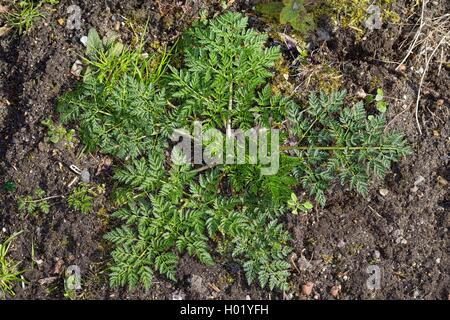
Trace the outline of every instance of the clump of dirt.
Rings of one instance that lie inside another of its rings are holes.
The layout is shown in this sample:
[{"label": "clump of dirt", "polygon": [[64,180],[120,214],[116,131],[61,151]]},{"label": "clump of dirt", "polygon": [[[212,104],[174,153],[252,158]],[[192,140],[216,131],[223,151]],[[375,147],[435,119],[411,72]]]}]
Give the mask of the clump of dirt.
[{"label": "clump of dirt", "polygon": [[[401,25],[389,24],[357,41],[353,31],[336,29],[325,19],[317,26],[330,37],[325,40],[313,33],[309,38],[309,59],[331,66],[341,75],[342,87],[347,89],[353,100],[382,88],[388,102],[388,128],[405,132],[414,153],[394,166],[384,181],[375,182],[369,197],[364,199],[336,185],[330,195],[327,206],[306,216],[289,216],[286,223],[294,238],[292,289],[283,295],[269,292],[246,284],[242,269],[229,259],[216,257],[217,265],[207,268],[188,256],[181,257],[176,283],[158,276],[150,292],[110,289],[106,270],[110,249],[102,237],[110,226],[107,213],[112,209],[107,195],[100,197],[95,213],[82,214],[68,208],[65,198],[73,187],[69,186],[76,175],[70,169],[71,164],[89,171],[94,183],[111,185],[111,163],[96,155],[82,153],[82,145],[76,144],[73,148],[44,141],[45,129],[40,123],[45,118],[58,116],[54,113],[55,99],[78,81],[70,72],[73,63],[82,56],[84,48],[80,40],[94,26],[101,35],[116,29],[124,41],[131,40],[132,26],[141,31],[148,20],[148,39],[154,46],[173,43],[179,33],[198,17],[217,14],[221,8],[218,1],[212,5],[207,1],[154,1],[74,1],[62,0],[56,8],[46,7],[45,18],[36,21],[31,31],[20,37],[11,33],[0,38],[0,182],[13,181],[17,186],[17,192],[0,190],[0,239],[14,231],[25,230],[13,247],[13,257],[22,262],[28,284],[15,287],[19,299],[64,298],[64,270],[71,265],[77,265],[82,273],[83,288],[79,298],[104,299],[231,299],[306,298],[301,287],[311,281],[314,285],[308,298],[447,299],[450,289],[448,229],[450,225],[449,189],[445,182],[450,180],[449,68],[437,75],[437,68],[431,68],[421,100],[420,117],[423,133],[419,136],[415,121],[414,106],[420,75],[409,67],[401,72],[395,71],[395,61],[401,61],[404,53],[397,50],[400,42],[411,35],[409,30]],[[40,214],[34,218],[24,218],[17,210],[17,196],[32,193],[39,186],[50,196],[62,196],[51,200],[50,214]],[[60,19],[68,20],[67,8],[71,5],[80,6],[82,19],[81,28],[70,30]],[[270,32],[270,27],[258,19],[246,1],[236,1],[230,9],[248,13],[257,28]],[[375,266],[381,273],[380,289],[370,290],[367,285],[369,266]],[[300,64],[290,64],[289,79],[296,86],[302,83]],[[448,5],[443,2],[433,10],[449,11]],[[286,64],[293,63],[293,55],[285,54]],[[400,7],[408,8],[412,5],[408,1],[399,3]],[[299,92],[295,99],[304,100],[305,93]],[[280,42],[284,52],[291,50],[285,43]]]}]

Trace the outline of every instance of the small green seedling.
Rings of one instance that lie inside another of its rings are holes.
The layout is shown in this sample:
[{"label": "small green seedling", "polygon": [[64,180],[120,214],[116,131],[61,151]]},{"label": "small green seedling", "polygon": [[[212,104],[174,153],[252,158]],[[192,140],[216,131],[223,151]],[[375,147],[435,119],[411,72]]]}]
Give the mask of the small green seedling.
[{"label": "small green seedling", "polygon": [[58,0],[44,0],[41,2],[46,3],[51,5],[55,5],[59,4],[60,1]]},{"label": "small green seedling", "polygon": [[45,191],[39,188],[34,190],[33,195],[22,196],[18,198],[18,205],[19,211],[23,213],[32,215],[33,216],[39,211],[46,214],[50,212],[50,206],[48,201],[51,197],[46,197]]},{"label": "small green seedling", "polygon": [[76,132],[72,129],[68,131],[63,126],[55,124],[52,119],[48,118],[50,119],[45,119],[41,121],[41,124],[47,128],[47,139],[51,142],[55,144],[59,143],[60,141],[64,141],[69,144],[73,142],[73,136]]},{"label": "small green seedling", "polygon": [[28,0],[24,0],[20,1],[16,1],[12,6],[12,10],[5,13],[6,20],[7,26],[8,26],[16,30],[21,35],[29,31],[35,21],[39,18],[44,17],[40,9],[44,4],[55,5],[59,4],[59,0],[44,0],[40,1]]},{"label": "small green seedling", "polygon": [[0,299],[6,298],[6,295],[9,295],[10,297],[14,297],[15,293],[13,289],[15,283],[19,283],[24,281],[21,277],[24,271],[20,271],[18,267],[20,263],[16,262],[12,259],[8,257],[9,250],[14,239],[18,237],[22,232],[17,232],[12,235],[8,238],[2,243],[0,243]]},{"label": "small green seedling", "polygon": [[298,198],[295,193],[291,193],[291,198],[287,203],[288,207],[292,212],[292,214],[297,215],[300,213],[305,214],[306,214],[313,208],[313,204],[309,201],[306,201],[302,203],[298,200]]},{"label": "small green seedling", "polygon": [[307,12],[305,5],[304,0],[283,0],[284,6],[280,14],[280,24],[290,24],[296,31],[305,32],[310,30],[314,28],[315,24],[313,17],[310,13]]},{"label": "small green seedling", "polygon": [[144,82],[149,84],[155,82],[162,74],[165,69],[166,61],[170,55],[170,52],[163,52],[159,58],[160,62],[160,68],[155,70],[153,65],[148,62],[152,59],[148,54],[144,52],[145,41],[144,41],[146,30],[144,31],[143,35],[138,41],[136,50],[130,46],[126,46],[119,41],[119,36],[114,32],[109,32],[102,39],[95,29],[91,29],[88,34],[87,41],[86,57],[84,61],[87,66],[84,76],[85,81],[91,77],[109,87],[114,85],[125,75],[131,75]]},{"label": "small green seedling", "polygon": [[377,110],[381,113],[385,113],[387,109],[387,104],[384,100],[384,93],[382,89],[378,87],[377,91],[377,95],[375,96],[376,106]]},{"label": "small green seedling", "polygon": [[94,197],[98,196],[97,195],[96,188],[92,187],[87,183],[82,183],[74,189],[71,193],[68,198],[68,206],[79,211],[82,213],[88,213],[92,210]]},{"label": "small green seedling", "polygon": [[381,113],[385,113],[387,110],[387,102],[386,104],[384,93],[382,89],[378,87],[376,95],[368,95],[366,99],[368,104],[369,103],[375,102],[375,106],[377,110]]},{"label": "small green seedling", "polygon": [[10,192],[14,192],[16,189],[16,184],[12,181],[5,181],[7,182],[3,183],[2,188],[4,190]]},{"label": "small green seedling", "polygon": [[282,2],[280,1],[259,4],[256,6],[256,10],[268,19],[284,25],[288,24],[291,25],[294,30],[301,32],[306,32],[311,30],[315,27],[315,22],[312,13],[307,10],[304,0],[283,0]]},{"label": "small green seedling", "polygon": [[270,20],[270,22],[279,23],[280,23],[280,14],[284,7],[283,3],[280,1],[278,2],[260,3],[255,6],[255,10],[263,16],[266,20]]},{"label": "small green seedling", "polygon": [[39,10],[40,4],[33,3],[34,1],[27,0],[25,1],[21,1],[17,4],[14,5],[13,11],[6,14],[7,25],[17,30],[20,35],[30,30],[34,21],[38,18],[43,17]]}]

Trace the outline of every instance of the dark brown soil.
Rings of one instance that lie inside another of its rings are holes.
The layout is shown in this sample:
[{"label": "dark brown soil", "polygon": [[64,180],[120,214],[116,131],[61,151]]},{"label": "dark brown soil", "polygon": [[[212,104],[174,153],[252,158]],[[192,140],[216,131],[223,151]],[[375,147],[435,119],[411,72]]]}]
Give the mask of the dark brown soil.
[{"label": "dark brown soil", "polygon": [[[17,210],[17,196],[31,194],[36,187],[41,187],[50,196],[67,196],[70,182],[75,176],[69,167],[73,165],[88,169],[96,183],[109,185],[111,171],[100,156],[82,153],[81,144],[71,148],[44,142],[45,130],[40,123],[45,118],[57,116],[54,110],[56,98],[78,81],[70,72],[72,65],[84,52],[80,39],[93,26],[103,35],[126,17],[141,25],[149,18],[149,41],[168,44],[204,10],[211,16],[219,12],[220,6],[209,1],[197,1],[195,6],[176,6],[174,1],[130,1],[111,0],[105,1],[61,0],[55,11],[48,7],[45,18],[35,23],[31,32],[20,37],[11,33],[0,38],[0,183],[13,180],[17,186],[16,192],[0,191],[0,239],[16,231],[24,231],[15,243],[12,254],[27,271],[24,276],[28,281],[24,288],[16,286],[16,299],[62,299],[64,292],[63,278],[65,268],[74,264],[81,268],[83,285],[79,298],[89,299],[171,299],[177,296],[194,299],[218,298],[222,299],[301,298],[301,286],[308,282],[314,283],[311,299],[330,299],[332,286],[339,288],[338,299],[447,299],[450,292],[449,230],[450,226],[449,187],[442,184],[442,179],[450,181],[449,163],[450,159],[450,79],[448,65],[438,75],[437,68],[431,68],[422,97],[419,112],[423,135],[418,134],[414,109],[420,75],[409,68],[402,72],[395,72],[396,65],[388,61],[402,61],[405,50],[398,50],[399,43],[409,36],[410,27],[390,24],[357,42],[351,30],[331,30],[325,19],[321,27],[332,36],[327,43],[319,42],[315,36],[311,36],[311,46],[318,48],[312,56],[317,61],[324,61],[342,73],[343,85],[353,97],[362,90],[371,94],[380,86],[389,100],[389,128],[404,131],[414,153],[394,166],[384,181],[376,181],[367,200],[337,185],[331,192],[327,206],[305,217],[289,217],[286,223],[294,238],[293,273],[291,279],[291,291],[283,295],[247,286],[241,268],[230,259],[220,258],[214,267],[206,267],[187,256],[181,258],[177,283],[157,278],[150,292],[111,289],[108,284],[107,267],[110,249],[102,237],[112,225],[108,218],[109,207],[107,193],[95,201],[99,214],[82,214],[69,209],[63,198],[51,200],[50,214],[24,217]],[[70,31],[56,21],[67,17],[66,8],[73,3],[81,7],[83,20],[81,30]],[[379,266],[382,273],[380,290],[370,291],[365,283],[370,276],[366,271],[369,265]],[[244,1],[237,1],[230,9],[250,13],[251,6]],[[296,66],[290,66],[291,79],[300,83]],[[122,26],[120,30],[124,42],[129,38],[129,30]],[[262,29],[270,28],[253,16],[252,22]],[[449,5],[443,1],[436,9],[449,12]],[[388,189],[388,195],[381,196],[378,189]]]}]

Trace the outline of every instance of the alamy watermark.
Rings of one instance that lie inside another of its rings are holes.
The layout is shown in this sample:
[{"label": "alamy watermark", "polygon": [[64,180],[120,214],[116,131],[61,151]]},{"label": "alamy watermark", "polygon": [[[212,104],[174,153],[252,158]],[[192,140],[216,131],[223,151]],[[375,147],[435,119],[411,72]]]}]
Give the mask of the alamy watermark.
[{"label": "alamy watermark", "polygon": [[64,282],[66,291],[72,291],[81,290],[81,271],[79,266],[75,265],[71,265],[66,269],[65,276],[65,280]]},{"label": "alamy watermark", "polygon": [[81,29],[81,22],[82,12],[80,7],[76,5],[72,5],[67,8],[68,19],[67,17],[66,27],[70,30],[77,30]]},{"label": "alamy watermark", "polygon": [[172,162],[177,165],[194,163],[198,165],[205,164],[210,167],[222,164],[252,164],[261,166],[261,175],[276,175],[279,169],[279,129],[253,128],[246,130],[228,128],[225,134],[218,129],[210,128],[203,130],[202,124],[196,121],[193,125],[193,132],[183,129],[175,129],[171,137],[172,141],[177,143],[172,151]]},{"label": "alamy watermark", "polygon": [[364,21],[364,26],[371,31],[381,29],[383,24],[382,17],[382,12],[379,6],[374,5],[370,5],[367,10],[368,15],[370,16]]},{"label": "alamy watermark", "polygon": [[369,265],[366,269],[366,273],[370,275],[366,281],[366,285],[368,289],[372,291],[381,289],[381,276],[382,278],[381,268],[377,265]]}]

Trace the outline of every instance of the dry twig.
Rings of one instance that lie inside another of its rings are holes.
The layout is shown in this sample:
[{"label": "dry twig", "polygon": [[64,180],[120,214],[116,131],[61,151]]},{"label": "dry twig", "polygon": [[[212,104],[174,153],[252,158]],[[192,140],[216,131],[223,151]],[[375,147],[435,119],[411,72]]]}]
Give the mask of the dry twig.
[{"label": "dry twig", "polygon": [[[431,64],[435,62],[439,63],[438,70],[438,74],[440,74],[444,60],[446,51],[450,44],[450,13],[445,14],[437,17],[432,16],[433,10],[427,10],[428,0],[423,0],[422,5],[421,14],[418,23],[417,22],[418,27],[405,56],[396,69],[399,70],[414,53],[415,57],[414,61],[423,66],[419,69],[421,72],[421,77],[419,85],[415,107],[415,119],[419,133],[422,134],[422,130],[419,120],[419,108],[423,85]],[[440,59],[436,59],[436,54],[440,51]],[[431,16],[426,15],[431,12]]]}]

